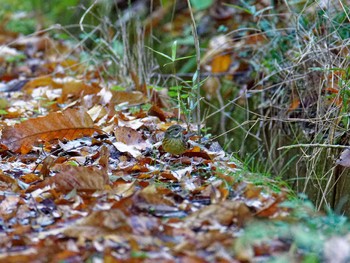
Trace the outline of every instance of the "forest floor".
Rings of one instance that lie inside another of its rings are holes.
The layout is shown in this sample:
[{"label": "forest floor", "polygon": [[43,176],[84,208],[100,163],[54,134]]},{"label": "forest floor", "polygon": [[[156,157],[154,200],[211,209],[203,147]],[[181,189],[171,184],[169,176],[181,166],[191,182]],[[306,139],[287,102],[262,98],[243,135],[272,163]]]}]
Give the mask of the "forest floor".
[{"label": "forest floor", "polygon": [[103,73],[108,63],[93,68],[80,63],[78,52],[65,42],[56,40],[44,33],[25,37],[1,28],[0,61],[2,65],[0,91],[1,160],[0,165],[0,262],[7,262],[346,262],[350,258],[349,225],[345,217],[332,214],[317,213],[309,201],[298,198],[288,188],[260,175],[247,170],[241,162],[225,152],[218,143],[198,134],[195,124],[179,123],[188,131],[190,148],[179,156],[164,152],[161,145],[165,130],[176,122],[178,111],[169,108],[158,90],[146,87],[134,77],[133,92],[127,87],[117,88],[114,80],[106,78]]}]

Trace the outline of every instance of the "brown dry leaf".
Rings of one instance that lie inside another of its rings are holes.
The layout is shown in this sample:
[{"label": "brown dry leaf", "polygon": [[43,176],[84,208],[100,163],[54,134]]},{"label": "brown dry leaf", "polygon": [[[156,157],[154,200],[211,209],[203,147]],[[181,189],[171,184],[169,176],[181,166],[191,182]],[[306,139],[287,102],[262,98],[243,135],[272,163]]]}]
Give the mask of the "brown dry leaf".
[{"label": "brown dry leaf", "polygon": [[241,226],[245,223],[247,219],[251,218],[251,213],[248,208],[244,203],[239,201],[226,200],[215,204],[213,204],[203,208],[192,214],[186,218],[186,222],[191,225],[198,225],[204,222],[212,222],[212,224],[218,223],[224,226],[228,226],[232,224],[236,225]]},{"label": "brown dry leaf", "polygon": [[244,40],[245,44],[250,45],[256,46],[261,45],[267,40],[267,38],[264,33],[259,33],[257,34],[252,34],[245,37]]},{"label": "brown dry leaf", "polygon": [[106,169],[100,169],[96,167],[80,167],[68,165],[56,165],[55,168],[60,170],[55,176],[47,178],[35,186],[34,189],[41,188],[48,185],[55,185],[55,189],[61,191],[69,191],[73,189],[82,190],[104,190],[106,185],[108,185],[109,181]]},{"label": "brown dry leaf", "polygon": [[19,49],[24,48],[28,48],[28,47],[32,48],[34,52],[41,51],[45,51],[51,48],[55,47],[55,42],[47,35],[40,35],[35,36],[27,36],[22,38],[18,38],[15,42],[13,46]]},{"label": "brown dry leaf", "polygon": [[135,182],[131,182],[133,183],[126,183],[120,184],[113,188],[113,194],[117,195],[123,198],[129,197],[130,196],[135,193],[136,189],[135,184]]},{"label": "brown dry leaf", "polygon": [[203,151],[199,146],[194,146],[193,148],[188,150],[184,153],[182,154],[185,156],[193,158],[193,157],[197,157],[202,158],[207,160],[211,160],[212,159],[208,153]]},{"label": "brown dry leaf", "polygon": [[143,189],[132,197],[133,202],[133,206],[136,210],[140,211],[149,212],[151,211],[154,215],[160,216],[164,216],[170,214],[177,213],[179,210],[176,203],[179,200],[175,198],[177,196],[170,190],[165,188],[157,187],[153,185],[149,185]]},{"label": "brown dry leaf", "polygon": [[[165,196],[166,194],[170,194],[172,193],[169,189],[157,187],[154,185],[150,185],[140,191],[135,197],[140,201],[142,200],[145,203],[155,205],[165,205],[174,206],[175,202],[170,198],[166,198]],[[140,202],[136,202],[134,203],[138,203]]]},{"label": "brown dry leaf", "polygon": [[261,196],[262,188],[254,185],[255,184],[249,183],[250,184],[246,185],[244,192],[244,196],[248,199],[255,199],[253,198],[259,199]]},{"label": "brown dry leaf", "polygon": [[235,177],[231,175],[227,175],[226,173],[222,173],[218,171],[216,171],[215,176],[220,179],[229,184],[230,185],[232,185],[236,180],[236,178]]},{"label": "brown dry leaf", "polygon": [[167,118],[173,117],[173,114],[166,112],[162,109],[155,105],[151,105],[153,106],[148,110],[148,115],[153,116],[155,116],[159,118],[160,120],[165,122]]},{"label": "brown dry leaf", "polygon": [[16,184],[16,180],[9,176],[4,174],[3,171],[0,170],[0,182],[3,182],[9,184]]},{"label": "brown dry leaf", "polygon": [[161,173],[160,176],[162,178],[173,181],[178,181],[178,178],[173,175],[170,171],[165,171]]},{"label": "brown dry leaf", "polygon": [[38,77],[29,81],[24,85],[23,90],[24,90],[30,94],[31,94],[33,89],[42,86],[49,86],[53,88],[59,88],[60,86],[53,80],[51,76],[41,76],[43,77]]},{"label": "brown dry leaf", "polygon": [[65,79],[54,79],[50,76],[42,76],[44,77],[39,77],[31,80],[26,83],[23,88],[27,93],[31,94],[35,88],[40,87],[47,86],[53,89],[62,89],[62,95],[58,102],[63,102],[68,96],[75,97],[80,97],[81,95],[94,94],[98,93],[102,89],[97,85],[89,85],[79,80]]},{"label": "brown dry leaf", "polygon": [[150,101],[152,104],[158,106],[156,107],[171,109],[171,104],[170,102],[171,100],[168,94],[168,90],[165,88],[160,89],[162,90],[156,90],[153,88],[149,86],[148,87],[150,95]]},{"label": "brown dry leaf", "polygon": [[40,169],[40,173],[44,178],[48,176],[50,172],[50,168],[52,167],[56,160],[55,158],[51,156],[47,156],[43,161],[42,165]]},{"label": "brown dry leaf", "polygon": [[67,97],[70,96],[77,98],[83,95],[94,94],[96,94],[102,89],[96,85],[89,85],[81,81],[73,80],[71,81],[64,81],[62,84],[62,94],[61,101],[64,102]]},{"label": "brown dry leaf", "polygon": [[139,105],[147,102],[148,100],[144,95],[143,93],[136,91],[131,92],[123,91],[111,91],[112,93],[112,97],[110,101],[111,104],[116,105],[123,103],[128,103],[128,105],[133,105],[131,106],[138,105]]},{"label": "brown dry leaf", "polygon": [[280,210],[281,210],[280,205],[285,199],[285,197],[283,194],[279,196],[274,200],[273,201],[271,197],[269,200],[268,198],[267,203],[264,208],[263,208],[256,213],[257,216],[262,217],[275,217]]},{"label": "brown dry leaf", "polygon": [[108,167],[108,160],[109,162],[110,153],[108,149],[105,145],[103,145],[100,150],[99,155],[100,155],[99,164],[103,169],[107,171]]},{"label": "brown dry leaf", "polygon": [[[228,259],[227,256],[228,256],[226,252],[224,252],[227,245],[232,244],[232,235],[226,231],[209,230],[209,231],[205,233],[201,232],[197,234],[192,237],[184,240],[182,242],[175,246],[174,250],[178,252],[184,251],[188,252],[193,251],[193,256],[198,257],[198,261],[188,261],[194,263],[199,262],[210,262],[231,263],[238,263],[232,259]],[[203,258],[199,261],[200,258],[196,252],[203,249],[206,251],[210,251],[213,253],[217,254],[218,257],[208,257],[209,253],[205,258],[206,260],[204,261]],[[187,237],[190,233],[192,234],[190,230],[187,230],[186,233]],[[225,261],[222,257],[223,254],[225,254]],[[216,260],[213,258],[219,258],[222,260]],[[188,262],[187,260],[183,262]]]},{"label": "brown dry leaf", "polygon": [[114,146],[121,152],[126,152],[130,154],[135,158],[137,158],[141,156],[141,154],[140,150],[144,150],[148,147],[151,147],[151,144],[144,140],[139,132],[132,129],[133,128],[125,127],[119,127],[114,131],[117,142],[113,143]]},{"label": "brown dry leaf", "polygon": [[292,101],[289,107],[287,112],[289,112],[293,111],[299,107],[300,103],[300,99],[297,97],[295,97]]},{"label": "brown dry leaf", "polygon": [[191,173],[193,169],[193,167],[191,166],[189,166],[181,169],[172,169],[171,171],[171,175],[172,173],[173,177],[175,177],[177,181],[181,181],[181,177],[182,178],[187,174],[191,174]]},{"label": "brown dry leaf", "polygon": [[46,116],[27,120],[12,127],[6,127],[2,132],[2,136],[0,143],[6,146],[10,150],[16,152],[20,152],[24,154],[28,153],[31,149],[34,143],[40,140],[48,142],[54,139],[59,139],[61,140],[66,139],[71,140],[85,136],[91,136],[95,131],[99,132],[99,129],[95,128],[93,122],[88,114],[84,110],[68,109],[62,112],[57,112],[51,113]]},{"label": "brown dry leaf", "polygon": [[95,239],[115,233],[118,233],[119,236],[123,234],[128,234],[132,232],[132,229],[125,214],[121,210],[117,209],[112,209],[107,211],[94,211],[88,216],[80,220],[74,224],[65,229],[63,232],[66,236],[75,238],[95,240]]},{"label": "brown dry leaf", "polygon": [[26,183],[26,184],[30,184],[37,181],[41,180],[40,176],[37,175],[33,173],[29,173],[24,175],[19,179],[22,181]]},{"label": "brown dry leaf", "polygon": [[15,251],[11,253],[2,253],[0,256],[0,262],[12,263],[23,262],[33,262],[37,261],[38,257],[38,253],[37,249],[31,247],[20,251]]},{"label": "brown dry leaf", "polygon": [[[84,69],[82,65],[79,61],[80,60],[70,59],[69,58],[57,63],[61,66],[65,68],[70,70],[71,71],[80,72],[78,71],[84,70]],[[55,68],[57,67],[53,65],[53,68]]]},{"label": "brown dry leaf", "polygon": [[59,252],[54,256],[54,260],[51,261],[55,262],[70,262],[74,260],[75,259],[79,258],[79,253],[76,251],[64,250],[60,252]]},{"label": "brown dry leaf", "polygon": [[329,87],[324,90],[333,95],[326,96],[324,99],[325,105],[327,106],[331,106],[335,104],[336,106],[340,107],[343,103],[343,101],[342,96],[336,94],[339,94],[339,89],[333,88],[334,87]]},{"label": "brown dry leaf", "polygon": [[151,146],[150,144],[145,141],[142,137],[141,133],[128,127],[117,127],[114,132],[116,138],[118,142],[121,142],[125,144],[131,146],[132,144],[136,148],[140,150],[143,150]]}]

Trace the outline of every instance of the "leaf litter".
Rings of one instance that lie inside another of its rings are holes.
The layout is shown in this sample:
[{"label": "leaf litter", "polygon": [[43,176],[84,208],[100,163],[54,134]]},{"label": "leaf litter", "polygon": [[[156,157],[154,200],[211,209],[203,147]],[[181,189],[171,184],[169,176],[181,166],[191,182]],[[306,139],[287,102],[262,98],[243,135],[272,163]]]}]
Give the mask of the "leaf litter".
[{"label": "leaf litter", "polygon": [[[57,56],[56,61],[44,58],[37,71],[13,72],[13,79],[25,77],[27,81],[14,90],[3,79],[1,94],[7,101],[3,108],[9,113],[1,118],[0,161],[0,240],[0,260],[8,262],[80,262],[95,258],[109,262],[210,262],[249,262],[262,254],[269,256],[280,250],[288,252],[291,243],[281,241],[277,244],[267,244],[271,249],[250,245],[238,250],[240,239],[250,221],[273,218],[288,218],[291,209],[279,206],[286,198],[287,192],[274,192],[266,188],[255,186],[245,179],[242,165],[228,156],[216,142],[210,142],[205,146],[198,143],[199,136],[189,137],[191,148],[181,156],[171,156],[161,150],[161,140],[167,127],[173,124],[170,120],[176,112],[165,112],[155,100],[149,100],[143,92],[109,91],[97,84],[101,79],[90,79],[83,81],[54,73],[63,66],[76,66],[77,75],[83,66],[77,61]],[[39,45],[47,40],[50,45],[41,52],[49,54],[57,48],[54,41],[44,35],[38,36],[33,45]],[[146,103],[152,105],[148,111],[138,107]],[[137,106],[139,111],[131,111]],[[192,127],[190,132],[196,132]]]}]

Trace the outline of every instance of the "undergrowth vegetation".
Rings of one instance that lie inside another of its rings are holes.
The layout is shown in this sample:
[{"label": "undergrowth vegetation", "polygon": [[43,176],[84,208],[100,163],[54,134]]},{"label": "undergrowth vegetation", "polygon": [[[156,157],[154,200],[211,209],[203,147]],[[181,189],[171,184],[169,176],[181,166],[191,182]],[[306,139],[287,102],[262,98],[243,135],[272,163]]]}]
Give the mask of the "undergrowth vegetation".
[{"label": "undergrowth vegetation", "polygon": [[[6,22],[6,30],[29,35],[49,27],[49,33],[58,41],[69,40],[80,60],[86,70],[78,73],[80,79],[89,79],[93,68],[95,77],[113,91],[139,91],[158,102],[165,109],[176,112],[176,119],[184,122],[191,128],[201,127],[202,144],[218,140],[226,151],[232,153],[232,160],[240,164],[239,170],[227,176],[238,182],[247,182],[267,188],[275,193],[286,193],[287,199],[280,206],[294,212],[289,221],[255,222],[245,229],[245,233],[233,243],[232,251],[243,261],[259,249],[266,253],[264,244],[276,241],[276,247],[286,245],[305,262],[316,262],[320,258],[328,261],[332,256],[323,251],[324,246],[333,246],[330,238],[334,235],[341,236],[349,230],[348,222],[341,214],[349,215],[350,204],[348,196],[350,182],[346,175],[347,169],[336,164],[336,160],[349,142],[349,126],[350,68],[349,64],[350,8],[341,1],[226,1],[190,1],[192,9],[183,1],[121,1],[115,4],[110,1],[85,1],[88,3],[68,3],[77,7],[71,12],[76,15],[76,20],[64,17],[67,1],[55,1],[41,8],[40,1],[32,0],[24,3],[5,1],[10,13],[1,11],[0,15]],[[152,107],[150,103],[130,108],[131,113],[146,111]],[[286,252],[282,259],[273,258],[271,262],[287,262],[293,259]],[[67,76],[76,75],[75,64],[65,68]],[[52,21],[59,21],[62,26],[52,26]],[[25,13],[15,12],[20,7]],[[325,212],[315,215],[315,210]],[[216,171],[221,175],[226,171]],[[279,240],[287,241],[280,245]],[[200,108],[200,119],[197,113]]]},{"label": "undergrowth vegetation", "polygon": [[[234,152],[253,169],[260,167],[261,171],[269,173],[288,182],[296,192],[306,192],[321,210],[325,206],[334,208],[347,190],[337,187],[347,181],[343,176],[344,169],[335,166],[335,161],[342,150],[334,145],[347,145],[349,121],[348,113],[349,81],[348,43],[349,35],[349,8],[340,2],[320,1],[271,2],[267,1],[241,1],[237,4],[208,1],[192,1],[194,10],[188,10],[186,5],[170,1],[152,5],[146,1],[135,4],[120,3],[116,5],[108,1],[77,5],[72,14],[78,14],[75,24],[61,16],[67,8],[67,4],[61,1],[43,6],[36,0],[21,3],[6,1],[7,10],[22,9],[28,13],[13,12],[12,20],[3,10],[2,17],[7,17],[9,30],[19,31],[26,34],[34,32],[33,21],[38,22],[34,14],[40,14],[41,27],[47,26],[53,19],[69,25],[51,31],[58,38],[75,38],[82,62],[95,67],[102,79],[116,79],[112,89],[139,90],[145,87],[150,98],[154,89],[173,100],[173,104],[164,106],[178,108],[187,123],[195,121],[194,112],[199,103],[203,106],[201,124],[205,124],[205,133],[211,134],[213,139],[218,139],[226,150]],[[202,57],[200,76],[196,70],[196,53],[189,15],[190,11],[194,12]],[[203,98],[200,102],[195,94],[199,84]],[[81,32],[77,38],[73,35],[79,28]],[[31,21],[16,19],[20,15]],[[202,80],[196,85],[197,78]]]}]

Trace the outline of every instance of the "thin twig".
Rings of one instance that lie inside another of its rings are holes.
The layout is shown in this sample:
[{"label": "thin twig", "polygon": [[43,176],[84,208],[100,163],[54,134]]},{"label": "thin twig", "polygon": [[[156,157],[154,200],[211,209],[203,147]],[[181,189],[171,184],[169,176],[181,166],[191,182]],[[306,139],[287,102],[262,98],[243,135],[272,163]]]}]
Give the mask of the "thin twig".
[{"label": "thin twig", "polygon": [[97,2],[97,0],[95,0],[93,4],[85,11],[81,18],[79,22],[80,28],[82,32],[85,32],[83,24],[83,22],[85,18],[85,17],[96,4]]},{"label": "thin twig", "polygon": [[201,60],[200,52],[199,39],[197,33],[197,29],[195,20],[193,15],[193,11],[191,5],[190,0],[187,0],[188,7],[190,12],[192,27],[192,32],[194,40],[194,43],[196,51],[196,61],[197,67],[196,71],[197,77],[196,77],[194,85],[196,86],[196,97],[197,101],[195,102],[197,103],[196,110],[197,128],[199,136],[201,132],[200,129],[201,123],[200,119],[200,115],[201,111],[200,106],[201,97],[200,92],[200,58]]},{"label": "thin twig", "polygon": [[334,148],[345,149],[350,148],[350,146],[342,145],[323,144],[297,144],[295,145],[283,146],[278,148],[277,150],[289,149],[293,148],[308,147],[317,147],[330,148]]}]

